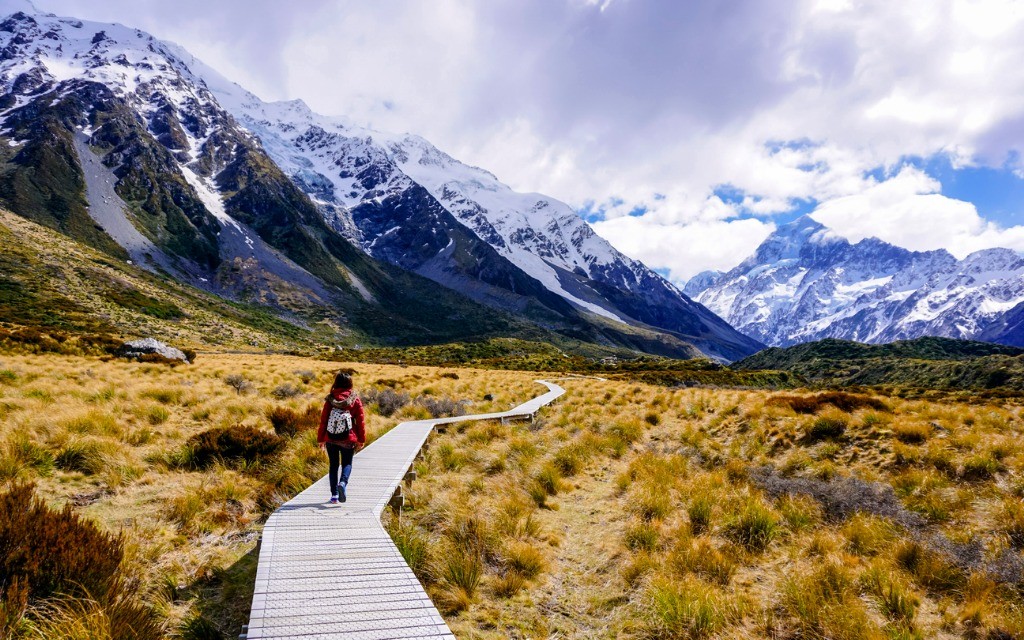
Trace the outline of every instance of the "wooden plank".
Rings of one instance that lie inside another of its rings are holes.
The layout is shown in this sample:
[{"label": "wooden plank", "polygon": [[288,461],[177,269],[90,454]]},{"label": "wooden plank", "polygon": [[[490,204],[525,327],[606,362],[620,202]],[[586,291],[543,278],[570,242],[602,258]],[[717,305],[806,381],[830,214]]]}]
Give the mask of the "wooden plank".
[{"label": "wooden plank", "polygon": [[541,379],[548,392],[505,412],[401,423],[356,454],[346,503],[329,505],[328,477],[323,477],[275,511],[264,524],[249,623],[241,638],[260,640],[293,638],[307,640],[346,638],[357,640],[394,640],[418,638],[455,638],[380,522],[381,514],[409,472],[419,451],[436,426],[474,420],[528,418],[563,394],[565,389]]}]

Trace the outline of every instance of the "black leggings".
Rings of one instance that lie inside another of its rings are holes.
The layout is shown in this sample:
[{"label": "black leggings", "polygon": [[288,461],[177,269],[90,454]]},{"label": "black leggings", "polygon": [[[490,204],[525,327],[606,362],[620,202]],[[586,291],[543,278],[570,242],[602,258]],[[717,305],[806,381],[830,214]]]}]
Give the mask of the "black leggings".
[{"label": "black leggings", "polygon": [[347,486],[352,466],[353,457],[355,452],[354,448],[343,447],[327,442],[326,447],[330,465],[329,470],[329,481],[332,495],[337,494],[339,481],[338,475],[339,463],[341,467],[341,485]]}]

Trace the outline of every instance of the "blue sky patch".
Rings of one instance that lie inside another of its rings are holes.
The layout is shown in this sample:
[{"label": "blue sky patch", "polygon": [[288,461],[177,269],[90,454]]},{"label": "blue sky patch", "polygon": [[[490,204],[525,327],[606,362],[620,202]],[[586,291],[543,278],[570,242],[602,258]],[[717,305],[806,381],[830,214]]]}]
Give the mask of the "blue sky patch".
[{"label": "blue sky patch", "polygon": [[597,206],[595,202],[591,201],[586,201],[582,207],[577,210],[577,214],[588,223],[593,223],[605,220],[605,213],[603,209]]},{"label": "blue sky patch", "polygon": [[954,167],[948,154],[941,153],[925,158],[917,156],[907,156],[888,169],[880,166],[864,174],[880,182],[894,176],[904,166],[915,167],[941,183],[940,193],[946,197],[973,203],[982,217],[1006,227],[1024,224],[1024,181],[1010,169],[1012,158],[1002,167],[992,167],[978,166]]}]

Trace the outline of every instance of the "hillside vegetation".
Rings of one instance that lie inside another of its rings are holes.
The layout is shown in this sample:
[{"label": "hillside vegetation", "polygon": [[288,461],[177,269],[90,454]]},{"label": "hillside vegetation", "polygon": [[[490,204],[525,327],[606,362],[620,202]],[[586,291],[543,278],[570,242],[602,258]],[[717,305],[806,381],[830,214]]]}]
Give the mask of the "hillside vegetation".
[{"label": "hillside vegetation", "polygon": [[541,342],[511,338],[493,338],[488,340],[399,348],[352,348],[339,350],[330,358],[341,361],[428,366],[450,366],[527,371],[539,371],[593,374],[614,379],[642,381],[667,386],[738,386],[768,388],[783,388],[799,385],[799,378],[784,371],[737,371],[705,358],[695,358],[683,360],[638,354],[627,350],[569,341]]},{"label": "hillside vegetation", "polygon": [[61,336],[102,335],[148,335],[191,346],[248,347],[255,345],[280,349],[290,349],[309,345],[308,332],[291,323],[285,322],[260,309],[228,301],[150,274],[10,213],[0,209],[0,317],[7,328],[39,330]]},{"label": "hillside vegetation", "polygon": [[1024,392],[1024,349],[991,343],[928,337],[879,345],[872,345],[832,339],[802,344],[786,348],[771,348],[732,364],[733,368],[740,371],[783,370],[800,376],[813,384],[825,386],[845,386],[858,385],[897,388],[907,391],[927,391],[931,390],[962,391],[999,390],[1005,392]]}]

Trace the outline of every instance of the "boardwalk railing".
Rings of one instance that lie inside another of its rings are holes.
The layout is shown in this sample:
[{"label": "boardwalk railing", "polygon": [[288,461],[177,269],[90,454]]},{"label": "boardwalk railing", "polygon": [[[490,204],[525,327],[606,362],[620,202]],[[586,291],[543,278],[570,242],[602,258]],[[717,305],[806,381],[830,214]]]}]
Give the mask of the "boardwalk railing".
[{"label": "boardwalk railing", "polygon": [[563,388],[546,381],[537,381],[548,387],[548,392],[508,411],[401,423],[356,454],[346,503],[331,505],[326,475],[273,513],[264,526],[249,622],[240,637],[249,640],[296,638],[307,640],[349,639],[370,640],[425,638],[455,638],[380,522],[380,517],[387,504],[402,505],[401,485],[428,436],[436,426],[474,420],[534,418],[538,410],[565,393]]}]

